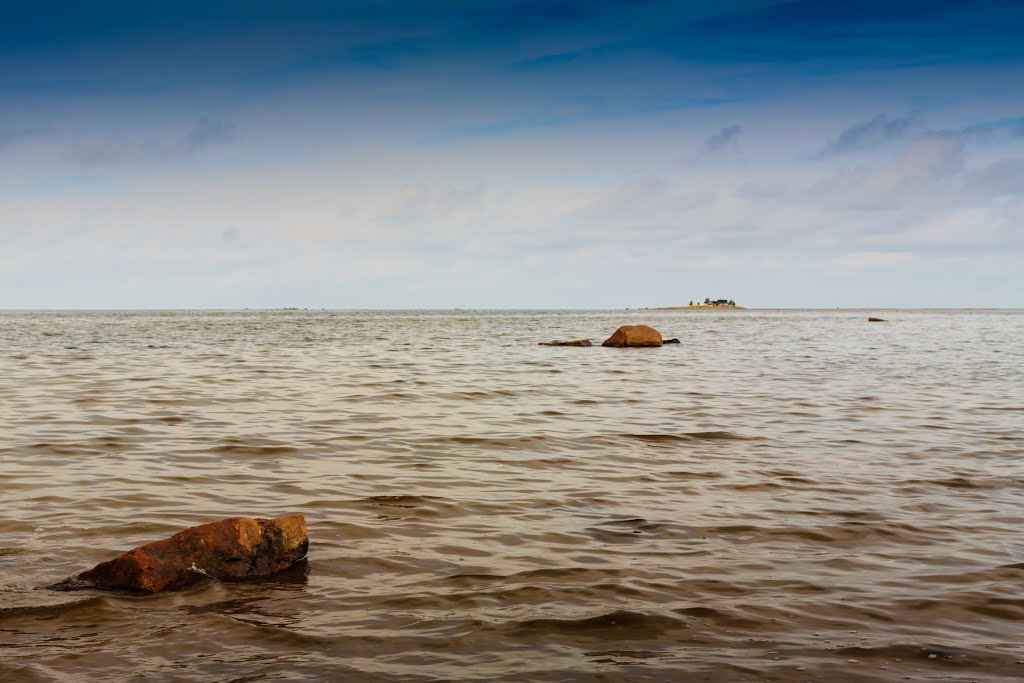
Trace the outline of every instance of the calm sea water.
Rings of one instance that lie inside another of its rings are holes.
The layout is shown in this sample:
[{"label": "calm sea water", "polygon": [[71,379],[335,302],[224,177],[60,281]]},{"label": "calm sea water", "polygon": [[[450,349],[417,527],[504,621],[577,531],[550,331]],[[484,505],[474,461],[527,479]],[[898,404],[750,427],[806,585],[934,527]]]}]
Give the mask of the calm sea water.
[{"label": "calm sea water", "polygon": [[[867,311],[653,312],[275,312],[0,312],[0,679],[15,681],[311,681],[1008,681],[1024,676],[1024,311],[886,311],[887,323],[867,323]],[[185,527],[235,515],[274,516],[305,513],[311,539],[308,563],[274,579],[237,584],[206,581],[185,590],[152,596],[33,590]],[[619,325],[641,321],[683,342],[656,349],[550,348],[538,341],[587,337],[599,343]]]}]

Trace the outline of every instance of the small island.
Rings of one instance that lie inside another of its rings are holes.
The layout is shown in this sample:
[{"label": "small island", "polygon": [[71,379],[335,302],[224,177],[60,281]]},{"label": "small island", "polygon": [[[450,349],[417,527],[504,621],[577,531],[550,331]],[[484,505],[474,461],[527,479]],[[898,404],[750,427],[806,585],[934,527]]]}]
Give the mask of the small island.
[{"label": "small island", "polygon": [[745,308],[736,304],[735,300],[729,299],[714,299],[707,298],[702,302],[689,301],[689,305],[685,306],[656,307],[643,309],[646,310],[745,310]]}]

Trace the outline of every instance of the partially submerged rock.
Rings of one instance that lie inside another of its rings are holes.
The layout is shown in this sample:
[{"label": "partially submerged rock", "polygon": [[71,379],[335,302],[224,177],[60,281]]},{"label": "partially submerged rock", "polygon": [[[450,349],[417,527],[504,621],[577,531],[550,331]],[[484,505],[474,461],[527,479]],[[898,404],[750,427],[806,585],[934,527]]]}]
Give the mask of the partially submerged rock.
[{"label": "partially submerged rock", "polygon": [[541,342],[537,345],[546,346],[561,346],[584,347],[588,347],[592,346],[592,342],[588,339],[579,339],[581,340],[559,341]]},{"label": "partially submerged rock", "polygon": [[671,339],[667,339],[663,340],[663,344],[679,344],[681,343],[679,339],[677,338],[669,338]]},{"label": "partially submerged rock", "polygon": [[886,320],[881,318],[875,317],[869,317],[867,322],[886,322]]},{"label": "partially submerged rock", "polygon": [[306,556],[308,545],[307,529],[302,515],[296,514],[273,519],[231,518],[186,529],[166,539],[141,546],[51,587],[59,589],[98,587],[153,593],[181,587],[203,576],[226,580],[236,580],[268,576],[288,568]]},{"label": "partially submerged rock", "polygon": [[627,325],[619,327],[602,345],[606,347],[660,347],[663,343],[660,333],[655,329],[645,325]]}]

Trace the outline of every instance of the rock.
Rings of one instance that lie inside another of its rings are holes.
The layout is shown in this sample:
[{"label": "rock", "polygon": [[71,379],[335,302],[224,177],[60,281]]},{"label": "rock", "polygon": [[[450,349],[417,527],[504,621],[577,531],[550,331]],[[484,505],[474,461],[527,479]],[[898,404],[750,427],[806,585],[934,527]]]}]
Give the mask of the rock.
[{"label": "rock", "polygon": [[589,347],[593,345],[589,339],[579,339],[581,340],[559,341],[541,342],[537,345],[546,346],[562,346],[585,347]]},{"label": "rock", "polygon": [[663,340],[663,344],[679,344],[681,343],[679,339],[677,338],[670,338],[672,339],[667,339]]},{"label": "rock", "polygon": [[153,593],[181,587],[203,576],[226,580],[237,580],[268,576],[288,568],[306,556],[308,545],[307,529],[302,515],[296,514],[273,519],[231,518],[186,529],[166,539],[141,546],[52,587],[59,589],[98,587]]},{"label": "rock", "polygon": [[645,325],[627,325],[619,327],[602,345],[606,347],[660,347],[663,343],[661,335],[657,330]]},{"label": "rock", "polygon": [[875,317],[869,317],[867,322],[887,322],[884,319]]}]

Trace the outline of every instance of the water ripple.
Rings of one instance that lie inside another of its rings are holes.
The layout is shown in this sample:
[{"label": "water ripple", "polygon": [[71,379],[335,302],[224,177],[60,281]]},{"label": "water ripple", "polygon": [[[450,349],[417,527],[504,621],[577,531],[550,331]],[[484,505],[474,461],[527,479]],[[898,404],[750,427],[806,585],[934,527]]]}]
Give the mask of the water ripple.
[{"label": "water ripple", "polygon": [[[163,312],[4,312],[0,321],[0,680],[657,681],[877,681],[935,679],[1009,681],[1023,676],[1024,556],[1021,457],[1024,452],[1024,316],[1021,312],[891,311],[884,329],[864,322],[866,313],[837,311],[653,312],[500,312],[167,311]],[[274,516],[298,511],[306,514],[311,540],[308,562],[272,579],[233,584],[205,581],[175,593],[151,596],[36,590],[133,547],[195,524],[233,515]],[[547,348],[535,342],[551,338],[600,338],[625,322],[647,322],[683,343],[661,349]]]}]

